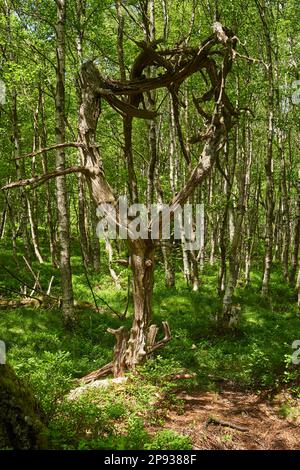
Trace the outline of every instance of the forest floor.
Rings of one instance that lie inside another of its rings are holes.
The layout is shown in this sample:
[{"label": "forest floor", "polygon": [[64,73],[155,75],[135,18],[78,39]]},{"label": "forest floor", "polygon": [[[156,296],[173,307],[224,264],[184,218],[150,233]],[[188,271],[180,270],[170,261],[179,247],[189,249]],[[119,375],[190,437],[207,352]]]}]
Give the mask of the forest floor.
[{"label": "forest floor", "polygon": [[[296,405],[300,400],[293,399],[285,393],[278,394],[272,400],[263,394],[247,393],[229,387],[221,392],[207,392],[189,393],[185,391],[178,392],[178,398],[183,401],[183,407],[180,414],[175,410],[168,411],[165,418],[164,429],[169,429],[189,436],[195,450],[300,450],[300,412]],[[293,403],[292,411],[287,418],[283,412],[286,402]]]}]

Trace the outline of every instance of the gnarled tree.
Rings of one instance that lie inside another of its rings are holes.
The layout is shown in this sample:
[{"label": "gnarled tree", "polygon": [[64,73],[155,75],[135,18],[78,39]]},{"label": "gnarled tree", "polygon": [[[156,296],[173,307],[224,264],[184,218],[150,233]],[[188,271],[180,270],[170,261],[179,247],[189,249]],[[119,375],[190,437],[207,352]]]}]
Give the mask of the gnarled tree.
[{"label": "gnarled tree", "polygon": [[[153,110],[145,109],[144,93],[166,87],[171,94],[173,102],[179,104],[178,95],[182,83],[195,73],[205,75],[209,88],[203,96],[193,100],[204,123],[205,129],[191,140],[202,144],[202,150],[196,164],[192,167],[189,160],[190,175],[181,189],[169,203],[171,215],[191,196],[198,185],[208,176],[233,124],[233,118],[238,114],[226,94],[226,80],[236,55],[237,38],[219,23],[214,23],[213,34],[197,48],[179,47],[172,49],[158,49],[157,42],[142,41],[136,44],[142,49],[132,66],[129,80],[116,80],[103,77],[96,65],[91,61],[83,64],[78,79],[78,86],[81,102],[78,123],[78,141],[67,145],[77,146],[81,153],[83,165],[62,170],[58,169],[50,174],[8,184],[5,189],[29,184],[34,185],[41,183],[50,178],[76,172],[85,174],[93,198],[97,205],[107,203],[117,208],[117,198],[105,176],[104,167],[96,140],[97,125],[101,112],[101,100],[104,99],[130,123],[134,118],[153,119],[156,114]],[[86,382],[112,372],[116,375],[122,375],[126,369],[133,370],[151,353],[164,345],[171,337],[168,323],[163,323],[165,337],[156,343],[157,326],[151,324],[155,242],[151,237],[151,222],[147,239],[133,239],[128,232],[127,240],[133,279],[134,316],[131,331],[127,332],[125,328],[110,331],[117,339],[113,362],[84,378]],[[128,150],[126,154],[129,186],[134,192],[134,202],[139,202],[134,175],[134,163],[130,147],[132,127],[130,124],[127,137]],[[150,78],[145,78],[144,71],[146,67],[165,69],[163,74],[150,73]],[[210,110],[204,109],[206,101],[212,103]],[[115,216],[119,224],[118,210]]]}]

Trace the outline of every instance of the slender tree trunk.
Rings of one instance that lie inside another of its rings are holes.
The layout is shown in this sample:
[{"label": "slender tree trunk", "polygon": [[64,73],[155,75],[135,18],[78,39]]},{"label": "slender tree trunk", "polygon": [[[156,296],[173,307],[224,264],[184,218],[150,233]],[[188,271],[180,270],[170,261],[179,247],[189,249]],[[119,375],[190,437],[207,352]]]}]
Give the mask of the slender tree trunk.
[{"label": "slender tree trunk", "polygon": [[175,131],[174,112],[171,100],[169,102],[170,111],[169,116],[170,116],[169,137],[169,162],[170,172],[169,174],[171,190],[173,195],[175,194],[177,187],[177,175],[178,167],[177,169],[178,161],[176,143],[175,135]]},{"label": "slender tree trunk", "polygon": [[[21,233],[23,238],[25,253],[30,257],[31,250],[27,226],[28,215],[27,210],[27,202],[26,191],[22,187],[20,191],[21,207],[21,214],[19,220],[19,228],[17,232]],[[13,134],[14,147],[13,152],[13,156],[16,160],[21,155],[20,144],[20,139],[18,119],[17,104],[17,93],[15,89],[13,91],[13,108],[12,112]],[[25,178],[25,167],[24,162],[21,158],[21,161],[15,160],[16,164],[16,172],[19,179]]]},{"label": "slender tree trunk", "polygon": [[[43,259],[40,251],[38,235],[38,229],[36,221],[37,197],[35,189],[29,196],[28,192],[25,194],[26,198],[29,225],[30,225],[31,238],[35,256],[39,262],[39,263],[43,264]],[[34,134],[32,150],[33,152],[37,151],[39,144],[39,131],[38,127],[39,111],[39,101],[33,114],[34,128]],[[32,160],[32,175],[35,176],[36,174],[36,168],[35,157]]]},{"label": "slender tree trunk", "polygon": [[33,218],[30,200],[28,194],[26,194],[27,208],[29,222],[30,226],[32,242],[34,250],[35,255],[37,259],[41,264],[44,262],[42,256],[40,252],[39,245],[36,232],[36,227]]},{"label": "slender tree trunk", "polygon": [[283,238],[282,242],[281,259],[283,267],[284,278],[288,281],[289,277],[289,261],[290,239],[291,239],[290,232],[289,202],[286,177],[286,165],[284,151],[284,145],[282,131],[280,129],[278,138],[279,142],[280,163],[281,173],[281,197],[282,195],[281,208],[282,222],[281,226],[282,238]]},{"label": "slender tree trunk", "polygon": [[[84,176],[79,173],[78,176],[78,223],[80,238],[80,242],[82,250],[83,255],[83,259],[86,269],[90,263],[89,254],[89,245],[87,225],[86,203],[86,199],[84,183]],[[78,165],[82,165],[81,160]],[[79,154],[79,159],[81,159]]]},{"label": "slender tree trunk", "polygon": [[[251,130],[249,122],[247,125],[248,143],[248,161],[246,173],[246,182],[245,180],[246,187],[245,210],[245,217],[246,215],[245,225],[245,286],[249,286],[251,282],[251,267],[252,251],[254,242],[255,234],[255,228],[257,219],[258,209],[255,212],[255,221],[253,215],[253,209],[250,205],[251,195],[251,170],[253,157],[252,135]],[[254,203],[258,200],[259,196],[257,193],[257,189],[254,192]]]},{"label": "slender tree trunk", "polygon": [[163,256],[164,263],[165,279],[165,284],[167,288],[170,288],[175,286],[175,273],[173,259],[173,254],[172,245],[170,240],[164,240],[161,244],[161,248]]},{"label": "slender tree trunk", "polygon": [[298,269],[298,271],[296,283],[297,300],[298,307],[300,308],[300,269]]},{"label": "slender tree trunk", "polygon": [[[18,95],[16,86],[13,85],[11,93],[12,103],[11,112],[12,134],[13,149],[12,156],[15,162],[16,174],[17,178],[20,179],[25,178],[25,166],[24,159],[17,159],[21,156],[20,139],[20,132],[18,114]],[[24,249],[28,256],[30,256],[31,249],[27,227],[27,206],[25,189],[21,188],[20,191],[20,196],[21,206],[19,215],[16,207],[10,212],[12,223],[15,227],[18,218],[19,225],[18,229],[15,230],[13,236],[13,250],[16,251],[16,238],[21,233],[24,245]],[[13,47],[13,41],[11,29],[11,20],[12,12],[10,8],[9,2],[5,2],[6,24],[6,31],[8,38],[8,42],[10,46],[10,52],[9,57],[11,62],[15,63],[15,55]]]},{"label": "slender tree trunk", "polygon": [[227,270],[226,260],[227,248],[228,236],[231,243],[233,237],[230,235],[229,230],[230,224],[229,220],[230,212],[230,205],[232,192],[232,188],[235,175],[236,155],[236,144],[235,146],[233,163],[233,167],[231,171],[229,165],[229,145],[227,144],[224,148],[224,157],[227,167],[226,174],[226,178],[224,182],[224,192],[226,196],[226,199],[224,211],[222,215],[220,231],[219,235],[220,257],[220,267],[218,279],[218,291],[219,295],[224,294],[225,290],[225,285]]},{"label": "slender tree trunk", "polygon": [[[175,273],[173,259],[172,244],[171,240],[160,240],[160,247],[162,252],[164,264],[165,278],[165,283],[166,287],[173,287],[175,284]],[[157,184],[157,199],[159,204],[163,204],[163,192],[158,179]]]},{"label": "slender tree trunk", "polygon": [[[149,121],[148,127],[149,139],[149,161],[147,175],[147,200],[148,208],[153,202],[155,183],[155,177],[156,167],[158,159],[157,142],[157,126],[156,119],[152,119],[154,120]],[[154,0],[149,0],[149,33],[145,39],[150,42],[155,41],[155,36],[156,32],[155,27],[155,9]],[[156,111],[156,91],[148,92],[149,111]],[[155,78],[155,71],[153,74],[149,69],[148,74],[148,78]]]},{"label": "slender tree trunk", "polygon": [[[87,213],[85,187],[85,179],[83,174],[78,173],[77,179],[78,187],[78,225],[79,229],[80,239],[81,248],[83,256],[83,261],[86,269],[90,263],[90,256],[89,243],[87,221]],[[80,66],[83,62],[83,39],[84,31],[82,25],[82,19],[85,12],[85,1],[79,0],[76,3],[76,12],[79,26],[76,39],[76,46],[77,56]],[[80,166],[83,164],[80,153],[78,153],[78,165]]]},{"label": "slender tree trunk", "polygon": [[6,222],[7,218],[7,202],[5,202],[5,203],[1,217],[0,226],[0,239],[2,239],[4,235],[5,231]]}]

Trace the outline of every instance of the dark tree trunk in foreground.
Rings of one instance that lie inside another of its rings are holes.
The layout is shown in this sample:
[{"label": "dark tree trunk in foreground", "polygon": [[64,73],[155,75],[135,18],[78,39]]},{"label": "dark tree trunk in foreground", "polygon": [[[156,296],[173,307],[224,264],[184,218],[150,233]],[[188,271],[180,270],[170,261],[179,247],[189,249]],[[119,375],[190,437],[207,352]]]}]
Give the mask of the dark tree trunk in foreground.
[{"label": "dark tree trunk in foreground", "polygon": [[[69,223],[68,200],[65,176],[56,177],[56,194],[57,204],[60,259],[61,282],[62,290],[62,299],[63,319],[67,328],[72,328],[75,321],[73,303],[73,297],[72,278],[70,260],[70,244]],[[65,0],[57,0],[57,24],[56,28],[57,42],[56,91],[55,95],[56,117],[56,143],[61,144],[65,142],[65,34],[66,12],[66,4]],[[63,147],[56,150],[56,169],[63,170],[65,166],[65,153]]]},{"label": "dark tree trunk in foreground", "polygon": [[37,403],[32,394],[24,384],[18,379],[13,370],[8,364],[0,365],[0,449],[11,449],[18,450],[39,449],[46,448],[46,439],[44,434],[46,429],[42,421],[41,413]]}]

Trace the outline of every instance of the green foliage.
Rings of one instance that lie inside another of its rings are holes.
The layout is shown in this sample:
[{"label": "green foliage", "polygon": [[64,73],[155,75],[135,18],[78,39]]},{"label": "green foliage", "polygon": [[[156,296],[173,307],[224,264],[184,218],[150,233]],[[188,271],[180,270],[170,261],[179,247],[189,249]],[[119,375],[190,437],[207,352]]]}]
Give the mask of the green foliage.
[{"label": "green foliage", "polygon": [[[145,444],[151,442],[143,420],[138,414],[146,413],[146,403],[136,405],[139,395],[130,390],[115,389],[108,392],[107,390],[89,391],[76,400],[63,400],[57,407],[54,415],[49,422],[49,440],[54,448],[73,449],[116,449],[121,450],[130,449],[135,450],[144,449]],[[141,386],[145,393],[147,386]]]},{"label": "green foliage", "polygon": [[[239,330],[234,333],[222,334],[215,329],[214,317],[219,301],[214,288],[217,271],[216,267],[207,269],[203,274],[203,285],[199,293],[190,292],[180,275],[176,280],[176,288],[166,289],[163,285],[163,272],[159,269],[156,275],[154,298],[156,322],[168,319],[173,336],[172,341],[156,355],[139,368],[139,376],[130,376],[126,385],[90,392],[75,401],[65,400],[65,396],[74,385],[73,380],[97,368],[111,360],[113,337],[105,332],[108,327],[118,327],[120,322],[105,310],[100,314],[87,309],[81,310],[75,334],[65,334],[62,327],[60,311],[23,308],[2,311],[0,319],[0,338],[7,342],[8,356],[18,374],[30,384],[48,417],[49,439],[54,449],[185,449],[189,445],[186,437],[173,436],[172,431],[152,436],[147,429],[148,425],[163,427],[165,411],[170,405],[182,413],[182,406],[176,397],[174,388],[191,389],[196,388],[217,390],[228,383],[255,390],[276,389],[285,383],[299,397],[299,369],[291,363],[292,345],[300,325],[300,319],[290,290],[282,285],[280,271],[275,270],[272,276],[272,300],[262,300],[257,294],[260,278],[254,271],[252,286],[245,289],[241,286],[237,292],[237,301],[243,305],[242,321]],[[102,289],[101,296],[114,302],[115,309],[122,310],[123,302],[122,294],[114,299],[110,279],[102,275],[101,280]],[[182,371],[195,372],[195,378],[180,380],[171,378]],[[82,276],[77,281],[84,298],[91,295]],[[44,268],[40,282],[49,277],[50,266]],[[126,287],[126,273],[124,273],[124,296]],[[124,323],[130,327],[131,316]],[[79,257],[74,265],[81,263]],[[21,278],[26,273],[20,272]]]},{"label": "green foliage", "polygon": [[70,359],[70,352],[58,351],[54,353],[47,351],[45,351],[38,356],[28,358],[24,363],[20,362],[16,368],[20,376],[27,380],[44,409],[45,413],[51,413],[60,398],[70,389],[71,383],[72,363]]}]

